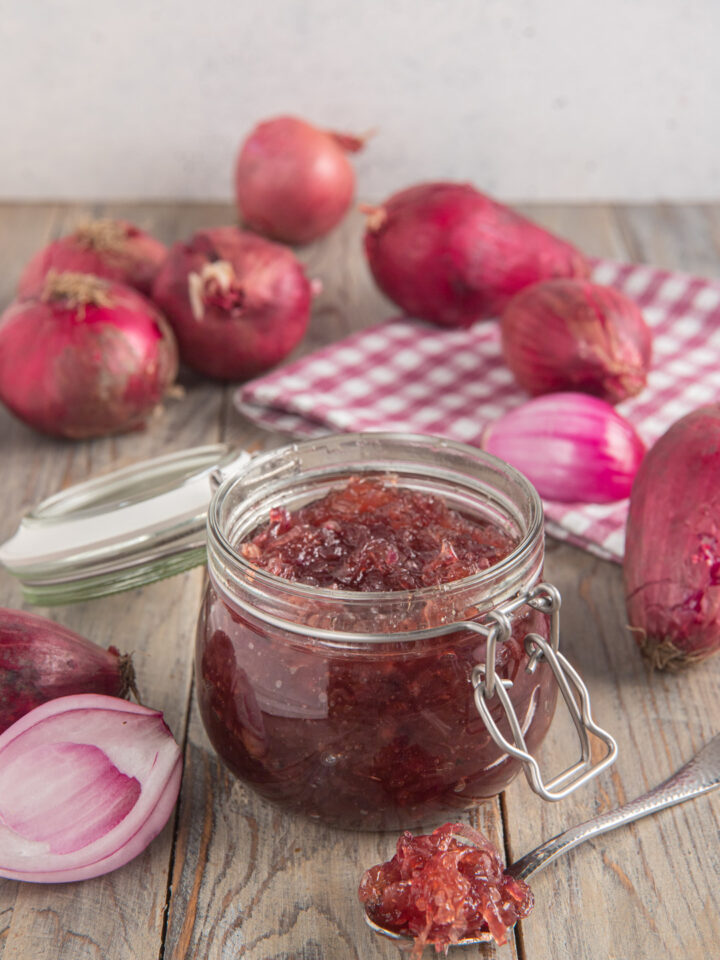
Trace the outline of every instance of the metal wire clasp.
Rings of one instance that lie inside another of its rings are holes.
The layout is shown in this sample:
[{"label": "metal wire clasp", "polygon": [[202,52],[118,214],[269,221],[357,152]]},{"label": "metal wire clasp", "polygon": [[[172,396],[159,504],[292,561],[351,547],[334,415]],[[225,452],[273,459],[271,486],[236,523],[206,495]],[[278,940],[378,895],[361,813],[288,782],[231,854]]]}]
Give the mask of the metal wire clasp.
[{"label": "metal wire clasp", "polygon": [[[520,760],[526,777],[532,789],[546,800],[555,801],[562,799],[613,763],[617,755],[617,745],[613,737],[594,722],[591,714],[589,693],[582,679],[559,650],[559,612],[561,601],[559,590],[549,583],[539,583],[531,590],[489,614],[484,623],[473,626],[487,637],[486,663],[475,666],[472,676],[475,704],[494,742],[508,754]],[[525,648],[529,658],[525,669],[533,673],[541,659],[547,662],[557,683],[579,737],[581,752],[580,759],[548,782],[544,783],[537,760],[528,752],[520,723],[507,691],[513,681],[497,678],[495,666],[497,644],[507,641],[511,633],[511,615],[526,604],[548,615],[550,619],[550,642],[534,632],[525,636]],[[514,743],[503,736],[487,705],[496,695],[508,720]],[[601,760],[592,764],[590,733],[605,744],[606,752]]]}]

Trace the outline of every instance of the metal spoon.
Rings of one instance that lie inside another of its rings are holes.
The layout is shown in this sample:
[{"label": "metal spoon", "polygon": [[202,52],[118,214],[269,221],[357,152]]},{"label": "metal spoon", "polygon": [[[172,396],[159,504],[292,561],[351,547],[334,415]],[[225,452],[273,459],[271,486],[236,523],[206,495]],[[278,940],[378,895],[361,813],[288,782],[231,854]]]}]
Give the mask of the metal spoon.
[{"label": "metal spoon", "polygon": [[[567,830],[548,840],[516,861],[507,868],[507,873],[518,879],[525,879],[554,861],[562,854],[590,839],[665,808],[685,801],[709,792],[720,786],[720,734],[717,734],[688,762],[671,777],[650,791],[618,808],[601,814]],[[405,936],[386,929],[373,922],[366,913],[365,918],[368,925],[375,932],[395,940],[410,940]],[[493,942],[490,933],[481,933],[476,937],[461,939],[457,945],[466,945]]]}]

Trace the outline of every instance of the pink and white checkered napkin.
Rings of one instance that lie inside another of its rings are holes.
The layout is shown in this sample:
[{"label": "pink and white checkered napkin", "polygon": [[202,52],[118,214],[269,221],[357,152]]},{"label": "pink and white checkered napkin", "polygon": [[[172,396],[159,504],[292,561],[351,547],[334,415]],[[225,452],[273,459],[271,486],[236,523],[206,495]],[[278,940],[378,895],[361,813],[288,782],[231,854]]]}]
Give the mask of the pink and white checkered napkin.
[{"label": "pink and white checkered napkin", "polygon": [[[306,437],[346,431],[395,431],[431,434],[478,446],[485,425],[529,398],[515,383],[501,356],[498,324],[480,321],[468,330],[450,330],[409,319],[393,319],[364,330],[243,386],[236,394],[236,406],[259,425]],[[650,446],[675,420],[701,405],[720,400],[720,283],[644,266],[596,260],[593,273],[594,281],[619,288],[638,302],[654,332],[653,365],[645,391],[618,407]],[[545,502],[547,532],[605,558],[620,561],[623,557],[627,499],[611,504],[594,504]]]}]

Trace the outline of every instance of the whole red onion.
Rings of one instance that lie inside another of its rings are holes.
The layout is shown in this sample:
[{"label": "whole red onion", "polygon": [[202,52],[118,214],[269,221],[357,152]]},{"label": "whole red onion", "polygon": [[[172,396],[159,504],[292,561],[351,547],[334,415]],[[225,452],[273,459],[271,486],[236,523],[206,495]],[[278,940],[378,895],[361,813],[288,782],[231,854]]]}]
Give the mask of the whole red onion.
[{"label": "whole red onion", "polygon": [[0,877],[34,883],[72,882],[97,877],[121,867],[140,854],[164,827],[176,802],[182,775],[182,751],[159,712],[109,695],[81,694],[57,698],[39,705],[18,720],[0,736]]},{"label": "whole red onion", "polygon": [[675,669],[703,659],[720,650],[720,403],[698,409],[673,424],[648,452],[636,476],[631,495],[627,526],[624,574],[628,619],[642,653],[659,669]]},{"label": "whole red onion", "polygon": [[244,379],[267,369],[282,360],[302,339],[309,320],[312,289],[300,263],[289,249],[233,227],[221,227],[197,232],[187,243],[175,244],[157,278],[153,293],[154,300],[166,314],[177,335],[181,359],[190,367],[208,376],[227,380]]},{"label": "whole red onion", "polygon": [[123,220],[101,219],[80,224],[72,233],[53,242],[41,250],[31,259],[22,272],[18,287],[18,297],[23,299],[41,294],[47,274],[52,270],[59,272],[73,272],[91,274],[131,286],[149,296],[156,275],[167,253],[166,247],[159,241],[133,224]]},{"label": "whole red onion", "polygon": [[121,655],[113,645],[106,650],[68,629],[43,617],[18,610],[0,608],[0,733],[39,704],[55,698],[82,693],[95,693],[124,698],[131,690],[137,695],[134,670],[130,655]]},{"label": "whole red onion", "polygon": [[235,183],[239,212],[245,224],[263,235],[292,244],[305,244],[329,232],[345,215],[352,201],[355,187],[355,175],[346,153],[359,151],[365,142],[362,138],[319,129],[298,118],[283,116],[262,123],[255,127],[242,145],[236,164]]},{"label": "whole red onion", "polygon": [[506,306],[501,317],[502,345],[505,359],[520,386],[534,395],[563,390],[577,390],[597,396],[613,404],[639,393],[645,386],[651,358],[652,334],[637,304],[620,291],[584,280],[560,278],[541,282],[521,290]]},{"label": "whole red onion", "polygon": [[364,208],[369,215],[365,237],[365,249],[374,278],[384,293],[409,315],[448,327],[467,327],[476,320],[496,316],[514,294],[530,284],[554,277],[587,276],[588,268],[585,258],[575,248],[465,183],[425,183],[397,193],[378,208]]},{"label": "whole red onion", "polygon": [[138,292],[124,285],[80,273],[48,274],[42,296],[12,303],[0,318],[0,399],[16,416],[30,426],[47,433],[75,439],[105,435],[142,427],[175,379],[178,364],[177,347],[171,329],[155,307]]}]

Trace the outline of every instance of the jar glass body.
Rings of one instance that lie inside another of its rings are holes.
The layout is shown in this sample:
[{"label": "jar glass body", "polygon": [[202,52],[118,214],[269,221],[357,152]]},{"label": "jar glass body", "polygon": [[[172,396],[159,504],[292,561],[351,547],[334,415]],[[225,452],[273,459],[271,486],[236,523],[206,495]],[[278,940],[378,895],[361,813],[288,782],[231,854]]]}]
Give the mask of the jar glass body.
[{"label": "jar glass body", "polygon": [[[339,826],[366,829],[398,829],[442,819],[502,790],[517,774],[521,765],[495,745],[476,708],[471,679],[475,665],[485,663],[486,637],[463,627],[465,620],[482,621],[502,604],[526,592],[541,579],[543,556],[542,512],[537,496],[525,479],[499,460],[464,446],[427,438],[366,434],[298,444],[254,461],[239,477],[225,483],[217,493],[208,518],[209,581],[198,625],[196,660],[200,712],[212,744],[231,771],[260,794],[290,810]],[[488,519],[514,536],[517,546],[506,559],[472,578],[410,592],[360,593],[314,588],[276,578],[246,563],[237,548],[279,504],[293,510],[357,474],[392,475],[398,484],[442,497],[454,510]],[[549,634],[545,615],[525,604],[511,617],[511,636],[496,648],[497,677],[511,682],[509,693],[530,751],[543,741],[555,707],[556,686],[547,664],[541,661],[528,671],[527,633]],[[500,729],[508,736],[508,726],[496,697],[491,706]]]}]

